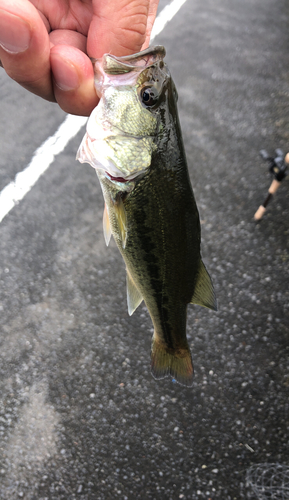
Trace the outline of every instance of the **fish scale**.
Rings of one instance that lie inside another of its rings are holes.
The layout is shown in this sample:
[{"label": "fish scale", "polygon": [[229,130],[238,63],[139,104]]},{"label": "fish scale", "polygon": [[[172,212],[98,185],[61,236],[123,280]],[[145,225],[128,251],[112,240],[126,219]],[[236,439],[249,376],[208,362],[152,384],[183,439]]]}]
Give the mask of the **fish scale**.
[{"label": "fish scale", "polygon": [[[121,128],[122,131],[128,134],[137,135],[144,135],[148,136],[154,133],[156,124],[156,118],[149,112],[144,113],[143,107],[139,113],[139,109],[141,106],[136,89],[130,90],[126,88],[119,87],[113,88],[109,87],[103,90],[103,112],[107,120],[113,120],[114,126]],[[122,106],[120,110],[118,104],[120,98],[122,101]]]}]

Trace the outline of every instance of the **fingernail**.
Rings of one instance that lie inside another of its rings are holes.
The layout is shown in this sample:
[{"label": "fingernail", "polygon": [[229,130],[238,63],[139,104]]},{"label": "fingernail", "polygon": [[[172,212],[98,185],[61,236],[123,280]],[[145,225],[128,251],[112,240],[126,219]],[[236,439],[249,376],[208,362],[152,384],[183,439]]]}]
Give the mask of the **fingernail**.
[{"label": "fingernail", "polygon": [[0,46],[5,50],[10,53],[15,54],[23,52],[28,49],[30,42],[31,36],[31,32],[29,24],[26,21],[15,15],[0,9]]},{"label": "fingernail", "polygon": [[76,69],[74,65],[70,62],[61,57],[59,54],[51,54],[51,63],[52,71],[55,83],[61,90],[66,91],[76,90],[80,85],[79,77]]}]

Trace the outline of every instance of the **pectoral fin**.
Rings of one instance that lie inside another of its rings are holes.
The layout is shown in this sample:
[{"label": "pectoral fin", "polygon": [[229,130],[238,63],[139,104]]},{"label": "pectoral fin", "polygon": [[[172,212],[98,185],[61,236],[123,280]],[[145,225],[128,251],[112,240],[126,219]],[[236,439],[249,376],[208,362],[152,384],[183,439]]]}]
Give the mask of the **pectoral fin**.
[{"label": "pectoral fin", "polygon": [[109,218],[108,211],[106,203],[105,203],[103,215],[103,229],[105,241],[107,246],[109,245],[110,240],[112,232],[111,230]]},{"label": "pectoral fin", "polygon": [[217,304],[214,289],[212,284],[211,279],[201,259],[199,266],[197,280],[193,296],[190,303],[192,303],[203,306],[216,311],[217,309]]},{"label": "pectoral fin", "polygon": [[127,271],[127,296],[128,312],[130,317],[140,304],[142,302],[143,298],[141,294],[135,284],[128,270]]},{"label": "pectoral fin", "polygon": [[115,213],[119,228],[121,238],[122,242],[122,246],[124,249],[126,245],[127,235],[127,218],[125,208],[121,197],[119,197],[115,203],[114,206]]}]

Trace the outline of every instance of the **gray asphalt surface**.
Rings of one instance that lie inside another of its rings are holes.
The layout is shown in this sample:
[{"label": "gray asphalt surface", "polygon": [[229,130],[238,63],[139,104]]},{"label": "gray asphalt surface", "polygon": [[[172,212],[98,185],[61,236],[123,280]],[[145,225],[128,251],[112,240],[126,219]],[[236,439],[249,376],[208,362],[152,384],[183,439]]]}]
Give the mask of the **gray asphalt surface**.
[{"label": "gray asphalt surface", "polygon": [[[289,151],[288,28],[288,2],[267,0],[189,0],[154,42],[166,45],[168,63],[178,89],[180,115],[191,178],[202,221],[202,255],[215,285],[219,308],[217,313],[195,306],[189,307],[187,329],[195,366],[194,385],[189,390],[167,379],[157,382],[150,376],[150,350],[152,323],[145,307],[141,305],[131,318],[127,314],[124,264],[114,244],[106,248],[102,232],[103,199],[93,168],[74,161],[84,130],[72,141],[26,197],[13,209],[0,225],[0,342],[0,498],[4,500],[117,499],[207,499],[237,500],[247,498],[272,498],[255,495],[245,481],[249,466],[268,463],[289,465],[288,430],[289,362],[288,280],[289,266],[289,203],[288,180],[284,181],[262,221],[255,224],[252,216],[265,197],[270,181],[266,164],[259,156],[259,150],[265,148],[272,154],[277,146]],[[0,175],[1,189],[28,164],[35,149],[54,132],[65,116],[55,105],[47,103],[19,88],[1,70]]]}]

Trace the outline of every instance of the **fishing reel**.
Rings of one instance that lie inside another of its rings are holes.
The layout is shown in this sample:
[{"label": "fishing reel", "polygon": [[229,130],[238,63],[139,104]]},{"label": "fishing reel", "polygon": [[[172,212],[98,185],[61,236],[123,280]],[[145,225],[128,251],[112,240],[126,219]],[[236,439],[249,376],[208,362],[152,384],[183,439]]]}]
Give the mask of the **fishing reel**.
[{"label": "fishing reel", "polygon": [[268,190],[267,196],[262,205],[261,204],[254,216],[254,220],[260,220],[263,216],[266,210],[268,204],[279,187],[281,183],[287,174],[286,170],[289,165],[289,152],[286,154],[279,148],[275,150],[275,157],[270,156],[266,150],[261,150],[260,154],[263,159],[269,163],[268,170],[274,177],[272,182]]}]

